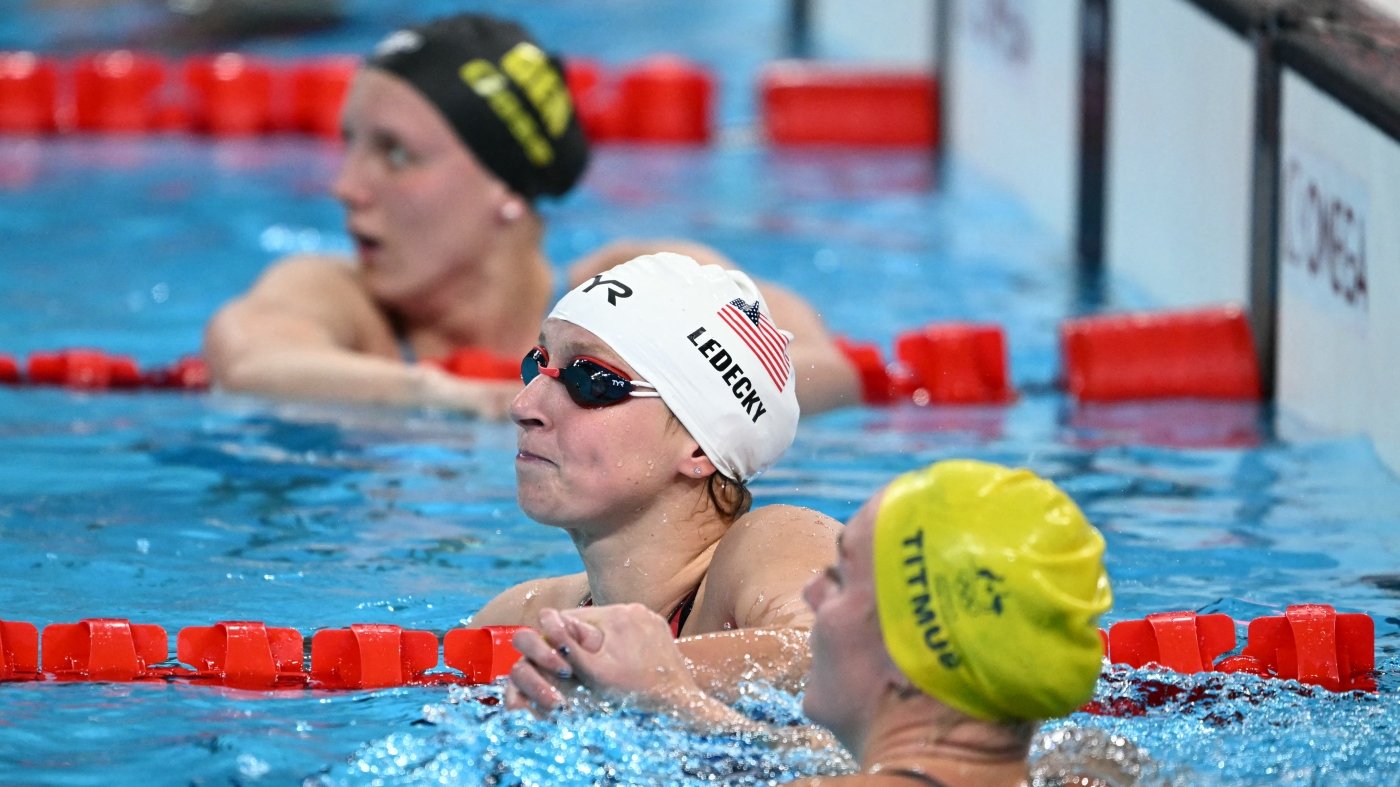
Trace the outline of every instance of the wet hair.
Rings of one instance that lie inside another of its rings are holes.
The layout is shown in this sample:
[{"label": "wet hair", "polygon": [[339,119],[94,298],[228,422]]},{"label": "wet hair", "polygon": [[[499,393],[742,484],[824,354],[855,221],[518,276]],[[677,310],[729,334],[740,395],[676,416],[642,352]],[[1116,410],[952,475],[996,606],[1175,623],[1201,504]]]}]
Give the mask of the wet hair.
[{"label": "wet hair", "polygon": [[752,494],[745,484],[715,472],[708,477],[706,487],[707,494],[711,503],[727,524],[731,524],[750,510],[753,502]]},{"label": "wet hair", "polygon": [[569,191],[582,176],[589,158],[588,146],[567,86],[562,59],[542,50],[524,28],[513,22],[482,14],[462,13],[393,32],[376,45],[366,64],[404,79],[435,106],[478,161],[519,195],[532,202],[540,195],[559,196]]}]

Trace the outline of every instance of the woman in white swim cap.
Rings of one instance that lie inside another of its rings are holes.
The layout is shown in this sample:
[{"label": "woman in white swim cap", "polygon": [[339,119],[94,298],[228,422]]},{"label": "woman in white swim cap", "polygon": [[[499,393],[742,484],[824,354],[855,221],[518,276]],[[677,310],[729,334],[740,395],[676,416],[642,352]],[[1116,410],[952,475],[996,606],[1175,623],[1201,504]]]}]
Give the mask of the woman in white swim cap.
[{"label": "woman in white swim cap", "polygon": [[495,597],[472,620],[472,625],[537,625],[554,610],[617,603],[637,603],[670,620],[673,637],[746,629],[806,629],[811,616],[801,597],[802,587],[830,556],[839,524],[819,512],[774,504],[751,511],[747,482],[777,459],[793,441],[798,415],[794,376],[785,348],[788,337],[773,325],[760,294],[746,275],[669,253],[634,258],[584,283],[565,296],[542,325],[541,344],[528,353],[521,368],[526,385],[510,409],[518,430],[517,478],[519,504],[532,518],[570,533],[586,571],[523,583]]}]

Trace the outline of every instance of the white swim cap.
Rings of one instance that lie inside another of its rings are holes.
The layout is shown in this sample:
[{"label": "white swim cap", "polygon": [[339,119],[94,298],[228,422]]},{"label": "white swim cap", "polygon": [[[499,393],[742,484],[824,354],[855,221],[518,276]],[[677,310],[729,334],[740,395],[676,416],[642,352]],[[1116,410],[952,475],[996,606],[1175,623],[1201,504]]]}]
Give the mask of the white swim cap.
[{"label": "white swim cap", "polygon": [[594,333],[660,393],[662,399],[724,476],[746,482],[776,461],[794,440],[799,413],[793,368],[786,349],[790,334],[776,329],[754,283],[747,275],[715,265],[702,266],[689,256],[666,252],[641,256],[616,266],[569,291],[547,317],[567,321]]}]

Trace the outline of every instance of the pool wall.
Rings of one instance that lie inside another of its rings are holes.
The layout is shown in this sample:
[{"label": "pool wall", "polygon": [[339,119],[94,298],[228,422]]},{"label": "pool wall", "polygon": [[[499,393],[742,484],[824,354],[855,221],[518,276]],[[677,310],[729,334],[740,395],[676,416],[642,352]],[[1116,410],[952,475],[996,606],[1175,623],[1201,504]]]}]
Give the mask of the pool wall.
[{"label": "pool wall", "polygon": [[1275,396],[1284,437],[1311,434],[1366,436],[1389,469],[1400,474],[1400,411],[1389,405],[1400,383],[1400,315],[1379,305],[1400,302],[1400,221],[1400,166],[1400,2],[1278,2],[1274,0],[946,0],[950,5],[940,77],[944,98],[943,128],[947,149],[1015,194],[1087,272],[1104,271],[1140,290],[1145,301],[1166,308],[1233,302],[1249,306],[1267,394]]}]

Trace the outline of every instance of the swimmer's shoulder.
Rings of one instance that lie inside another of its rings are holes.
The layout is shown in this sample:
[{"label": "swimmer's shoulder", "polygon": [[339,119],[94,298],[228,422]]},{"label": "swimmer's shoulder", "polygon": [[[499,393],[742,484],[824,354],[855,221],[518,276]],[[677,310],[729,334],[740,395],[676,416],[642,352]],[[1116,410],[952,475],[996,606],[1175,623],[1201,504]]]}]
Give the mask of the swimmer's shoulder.
[{"label": "swimmer's shoulder", "polygon": [[249,326],[263,326],[274,335],[296,336],[295,326],[312,326],[340,346],[387,357],[398,357],[399,350],[393,327],[384,311],[377,305],[362,282],[357,266],[349,258],[309,254],[286,257],[274,262],[246,293],[222,307],[209,327],[215,336],[222,332],[245,333]]},{"label": "swimmer's shoulder", "polygon": [[829,516],[813,509],[785,504],[773,504],[755,508],[738,519],[726,532],[716,553],[716,560],[722,555],[736,559],[746,558],[758,561],[768,560],[774,554],[771,549],[783,554],[804,553],[813,550],[821,552],[824,560],[834,560],[834,551],[830,556],[826,555],[827,548],[834,549],[837,537],[842,528],[841,523]]},{"label": "swimmer's shoulder", "polygon": [[741,627],[778,625],[804,627],[810,623],[810,611],[802,600],[801,591],[813,576],[835,560],[837,535],[841,527],[839,522],[815,510],[789,505],[769,505],[750,511],[731,526],[716,548],[703,589],[707,616],[722,615],[731,624]]},{"label": "swimmer's shoulder", "polygon": [[547,608],[567,608],[577,606],[588,592],[587,574],[581,572],[576,574],[528,580],[503,591],[485,605],[471,618],[470,626],[475,627],[491,625],[515,625],[536,626],[541,611]]},{"label": "swimmer's shoulder", "polygon": [[304,289],[329,286],[349,289],[368,296],[361,281],[358,267],[352,259],[342,256],[323,254],[299,254],[281,258],[273,262],[261,275],[255,288],[271,287]]}]

